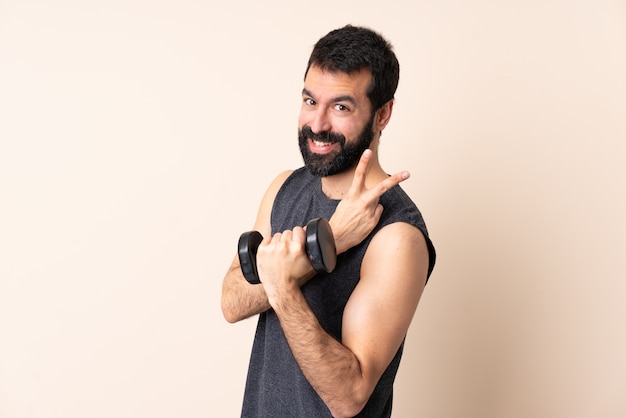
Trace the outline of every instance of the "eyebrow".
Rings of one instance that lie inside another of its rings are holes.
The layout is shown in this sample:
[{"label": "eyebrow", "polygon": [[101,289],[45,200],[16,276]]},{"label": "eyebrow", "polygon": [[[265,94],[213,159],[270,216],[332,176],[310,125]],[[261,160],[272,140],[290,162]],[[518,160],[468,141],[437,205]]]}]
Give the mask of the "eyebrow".
[{"label": "eyebrow", "polygon": [[[353,96],[349,95],[341,95],[335,97],[331,99],[331,103],[344,102],[348,102],[352,104],[356,104],[356,101]],[[311,96],[309,97],[315,98],[315,96],[309,91],[305,88],[303,88],[302,93],[302,95],[307,96]]]}]

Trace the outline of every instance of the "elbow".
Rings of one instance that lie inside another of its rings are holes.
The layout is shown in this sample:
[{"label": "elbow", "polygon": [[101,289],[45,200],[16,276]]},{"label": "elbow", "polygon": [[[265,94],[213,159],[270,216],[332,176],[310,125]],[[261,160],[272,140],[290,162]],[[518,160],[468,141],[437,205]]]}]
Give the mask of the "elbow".
[{"label": "elbow", "polygon": [[238,319],[234,316],[227,312],[223,311],[223,315],[226,321],[231,324],[238,322]]},{"label": "elbow", "polygon": [[367,403],[367,399],[364,401],[360,401],[356,400],[346,400],[342,401],[337,405],[332,408],[329,408],[333,417],[336,418],[349,418],[354,417],[360,413],[363,409]]},{"label": "elbow", "polygon": [[223,298],[221,300],[221,306],[222,314],[224,318],[227,322],[232,324],[237,322],[242,319],[237,316],[235,311],[229,303]]},{"label": "elbow", "polygon": [[336,418],[350,418],[359,414],[364,408],[368,402],[370,393],[369,394],[352,392],[354,393],[337,400],[333,405],[329,406],[332,416]]}]

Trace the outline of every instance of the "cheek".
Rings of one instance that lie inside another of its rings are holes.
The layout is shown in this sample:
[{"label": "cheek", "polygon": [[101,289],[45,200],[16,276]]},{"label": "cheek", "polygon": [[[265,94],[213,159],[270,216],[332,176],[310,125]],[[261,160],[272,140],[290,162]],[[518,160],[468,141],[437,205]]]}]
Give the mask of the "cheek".
[{"label": "cheek", "polygon": [[358,134],[358,129],[356,129],[354,121],[349,118],[336,117],[331,120],[330,123],[332,127],[332,132],[344,135],[346,139],[350,139],[354,137]]},{"label": "cheek", "polygon": [[353,124],[349,124],[338,128],[343,135],[344,135],[347,140],[347,141],[352,142],[356,141],[361,134],[363,129],[358,127]]}]

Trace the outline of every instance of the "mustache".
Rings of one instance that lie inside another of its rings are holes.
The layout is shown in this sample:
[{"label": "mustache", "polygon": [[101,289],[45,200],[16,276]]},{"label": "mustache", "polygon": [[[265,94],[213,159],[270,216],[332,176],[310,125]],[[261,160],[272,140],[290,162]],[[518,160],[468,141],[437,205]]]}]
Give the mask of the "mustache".
[{"label": "mustache", "polygon": [[332,143],[338,142],[344,145],[345,141],[345,136],[341,134],[328,131],[318,133],[314,133],[309,125],[304,125],[301,130],[301,135],[309,139],[323,142]]}]

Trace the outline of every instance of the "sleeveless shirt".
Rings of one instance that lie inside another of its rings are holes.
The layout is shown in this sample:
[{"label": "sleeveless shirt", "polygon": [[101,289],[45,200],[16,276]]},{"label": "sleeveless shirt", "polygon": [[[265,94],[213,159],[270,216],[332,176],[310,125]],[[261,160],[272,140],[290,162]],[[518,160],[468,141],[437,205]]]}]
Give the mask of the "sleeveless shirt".
[{"label": "sleeveless shirt", "polygon": [[[276,314],[270,309],[259,316],[249,367],[241,417],[270,417],[274,418],[293,417],[332,417],[330,411],[308,382],[300,370],[291,352]],[[420,212],[400,186],[395,186],[379,198],[384,209],[379,223],[363,242],[338,256],[336,268],[332,273],[319,273],[302,287],[302,292],[323,329],[341,342],[343,310],[350,296],[359,281],[361,263],[372,237],[383,227],[395,222],[405,222],[413,225],[423,232],[429,251],[428,277],[432,271],[435,261],[435,251]],[[328,199],[322,191],[320,178],[312,175],[304,167],[292,172],[281,187],[275,199],[271,216],[272,234],[306,224],[309,220],[319,217],[330,219],[340,201]],[[367,404],[357,417],[389,417],[391,413],[394,381],[403,351],[404,341],[393,359],[381,377]]]}]

